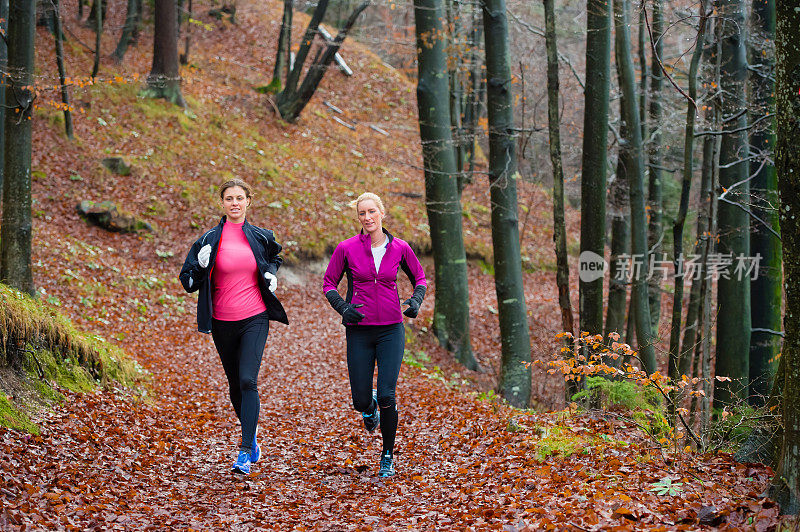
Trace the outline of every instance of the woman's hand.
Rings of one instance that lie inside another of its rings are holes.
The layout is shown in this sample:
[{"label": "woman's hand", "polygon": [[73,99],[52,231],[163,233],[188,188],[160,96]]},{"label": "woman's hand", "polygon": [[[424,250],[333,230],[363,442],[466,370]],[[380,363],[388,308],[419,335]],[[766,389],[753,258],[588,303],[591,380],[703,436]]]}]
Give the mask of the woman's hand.
[{"label": "woman's hand", "polygon": [[273,274],[269,272],[265,272],[264,275],[265,280],[269,283],[268,286],[269,290],[274,293],[277,287],[277,277]]},{"label": "woman's hand", "polygon": [[210,245],[206,244],[206,245],[202,247],[198,253],[197,257],[200,267],[205,268],[208,266],[212,249]]},{"label": "woman's hand", "polygon": [[345,323],[358,323],[364,319],[365,315],[357,310],[356,309],[363,306],[363,304],[348,304],[347,307],[342,314],[343,319]]}]

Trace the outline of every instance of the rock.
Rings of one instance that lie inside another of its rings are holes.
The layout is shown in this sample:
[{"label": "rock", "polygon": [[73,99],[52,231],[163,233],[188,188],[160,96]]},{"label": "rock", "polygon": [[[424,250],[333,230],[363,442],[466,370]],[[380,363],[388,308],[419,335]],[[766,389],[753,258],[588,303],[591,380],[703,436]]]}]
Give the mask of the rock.
[{"label": "rock", "polygon": [[140,231],[152,231],[152,227],[148,223],[138,219],[129,214],[121,214],[113,202],[109,201],[95,202],[88,200],[83,200],[77,206],[77,212],[90,223],[97,226],[113,232],[136,233]]},{"label": "rock", "polygon": [[131,166],[126,163],[121,157],[109,157],[102,159],[101,164],[114,174],[122,176],[126,176],[130,175],[131,171]]}]

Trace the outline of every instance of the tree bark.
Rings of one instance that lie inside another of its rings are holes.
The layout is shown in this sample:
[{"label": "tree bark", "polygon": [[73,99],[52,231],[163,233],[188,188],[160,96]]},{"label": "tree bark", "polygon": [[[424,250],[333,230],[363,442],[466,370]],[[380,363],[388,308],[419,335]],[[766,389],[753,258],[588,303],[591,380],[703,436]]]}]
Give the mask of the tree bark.
[{"label": "tree bark", "polygon": [[147,87],[143,94],[147,97],[164,99],[182,107],[186,107],[180,88],[181,79],[179,69],[177,41],[176,20],[177,13],[174,0],[156,0],[155,7],[155,23],[152,68],[147,80]]},{"label": "tree bark", "polygon": [[[5,130],[4,126],[6,111],[6,92],[9,81],[8,73],[8,50],[7,43],[3,40],[0,44],[0,202],[2,202],[4,176],[5,172],[4,168],[5,154]],[[0,0],[0,27],[5,35],[7,35],[8,25],[9,0]]]},{"label": "tree bark", "polygon": [[271,92],[280,92],[283,88],[283,83],[288,79],[290,63],[291,36],[293,13],[293,0],[284,0],[284,8],[277,48],[276,58],[272,81],[269,85]]},{"label": "tree bark", "polygon": [[[611,234],[609,270],[610,274],[608,300],[604,337],[609,341],[611,333],[616,332],[623,336],[626,319],[628,287],[627,273],[625,267],[624,256],[630,257],[630,248],[631,240],[629,220],[629,183],[628,168],[630,168],[629,153],[621,146],[618,155],[618,161],[616,175],[609,188],[608,202],[611,220]],[[620,133],[623,138],[627,136],[627,125],[623,122]],[[608,363],[616,365],[621,361],[611,359]]]},{"label": "tree bark", "polygon": [[62,40],[62,27],[60,11],[60,0],[53,0],[54,4],[54,8],[52,14],[55,31],[55,42],[57,66],[58,69],[62,101],[65,107],[64,112],[65,128],[65,132],[68,138],[73,139],[73,127],[70,106],[69,94],[66,81]]},{"label": "tree bark", "polygon": [[615,26],[615,55],[621,92],[621,102],[622,118],[625,123],[628,136],[624,149],[629,152],[629,192],[631,211],[631,244],[632,256],[637,260],[641,259],[642,270],[632,275],[632,293],[639,353],[644,368],[649,374],[657,371],[653,336],[651,328],[646,275],[644,271],[649,263],[644,192],[644,161],[634,68],[630,48],[628,0],[616,0],[614,4]]},{"label": "tree bark", "polygon": [[575,333],[570,294],[566,228],[564,206],[564,181],[562,155],[560,139],[559,92],[559,80],[554,0],[543,0],[545,20],[545,33],[547,60],[548,122],[550,160],[553,168],[553,192],[554,240],[557,265],[556,281],[561,312],[561,327],[563,332]]},{"label": "tree bark", "polygon": [[780,220],[785,286],[784,342],[782,354],[785,366],[783,389],[783,435],[780,456],[769,495],[780,504],[782,514],[797,514],[800,509],[800,322],[798,318],[800,314],[800,150],[796,144],[800,134],[800,45],[796,36],[800,34],[800,13],[794,0],[776,0],[776,117],[777,131],[776,166],[780,199]]},{"label": "tree bark", "polygon": [[[333,42],[329,43],[325,46],[324,51],[320,51],[310,66],[299,89],[289,92],[290,82],[287,82],[287,88],[276,96],[276,104],[282,118],[288,122],[294,123],[315,92],[324,75],[342,44],[348,33],[363,10],[370,5],[370,0],[366,0],[356,7],[343,27],[339,32]],[[300,59],[299,53],[294,67],[293,72],[302,68],[302,64],[297,64]]]},{"label": "tree bark", "polygon": [[30,294],[34,293],[31,258],[32,217],[31,212],[31,166],[34,68],[35,0],[14,0],[10,5],[7,29],[9,83],[6,87],[5,148],[2,224],[0,228],[0,280],[12,287]]},{"label": "tree bark", "polygon": [[415,0],[414,6],[417,40],[418,66],[418,80],[417,97],[425,173],[426,202],[435,267],[435,285],[434,332],[440,344],[455,353],[458,361],[470,369],[477,369],[478,365],[472,353],[469,330],[469,302],[466,259],[462,231],[462,212],[457,182],[457,169],[451,132],[450,111],[448,106],[449,84],[447,77],[441,75],[446,69],[447,60],[444,39],[432,37],[442,34],[443,7],[441,0]]},{"label": "tree bark", "polygon": [[728,278],[721,276],[718,282],[717,342],[715,375],[729,377],[731,382],[715,382],[714,401],[716,407],[728,406],[739,399],[748,400],[749,352],[751,326],[750,311],[750,279],[746,276],[734,274],[737,257],[750,257],[748,215],[741,207],[749,204],[749,166],[744,162],[748,154],[747,124],[745,86],[747,71],[745,47],[746,33],[744,0],[715,0],[721,23],[721,79],[723,130],[739,131],[721,135],[719,183],[720,195],[726,194],[726,198],[720,199],[718,214],[718,253],[730,254],[734,262],[728,270]]},{"label": "tree bark", "polygon": [[98,4],[101,4],[101,0],[95,0],[93,10],[89,18],[95,22],[95,50],[93,68],[91,73],[91,77],[94,78],[98,75],[101,51],[101,41],[103,26],[103,22],[106,9],[98,8]]},{"label": "tree bark", "polygon": [[[663,218],[663,192],[662,149],[662,91],[664,74],[659,62],[663,54],[663,41],[664,25],[662,7],[663,0],[653,0],[651,58],[650,77],[649,120],[652,125],[652,141],[648,143],[648,137],[643,136],[649,161],[647,170],[648,180],[648,212],[649,216],[648,233],[648,247],[657,259],[665,258],[662,245],[664,233]],[[648,296],[652,328],[655,334],[658,333],[661,309],[661,276],[653,275],[648,282]]]},{"label": "tree bark", "polygon": [[502,361],[500,389],[504,398],[516,407],[527,407],[530,401],[531,381],[530,359],[531,349],[522,277],[518,222],[516,181],[519,175],[516,171],[516,154],[513,127],[513,106],[511,88],[512,79],[510,64],[505,0],[484,0],[483,12],[486,58],[487,92],[489,132],[489,170],[492,235],[496,289],[501,339]]},{"label": "tree bark", "polygon": [[128,48],[135,28],[137,17],[137,10],[140,9],[139,2],[136,0],[128,0],[127,5],[127,11],[126,20],[119,40],[114,52],[113,51],[112,56],[117,63],[121,63]]},{"label": "tree bark", "polygon": [[[609,100],[611,13],[607,0],[587,0],[586,76],[584,97],[585,101],[584,115],[581,190],[581,225],[580,246],[581,256],[591,253],[603,258],[605,245],[606,185],[608,115]],[[579,280],[579,311],[580,333],[603,334],[603,277],[590,281]]]},{"label": "tree bark", "polygon": [[750,50],[751,65],[761,65],[751,73],[751,121],[766,125],[752,132],[750,140],[752,150],[763,155],[750,163],[751,187],[753,198],[751,210],[762,221],[752,220],[750,236],[751,255],[761,257],[758,276],[751,281],[751,317],[753,329],[750,340],[749,398],[751,405],[762,406],[770,390],[771,382],[781,345],[780,336],[770,331],[778,331],[781,326],[782,293],[781,242],[767,227],[779,232],[778,213],[774,207],[779,201],[777,190],[777,176],[774,165],[769,163],[775,143],[774,120],[762,120],[765,115],[774,111],[773,83],[774,67],[771,51],[768,47],[775,39],[775,0],[754,0],[752,4],[753,26],[755,30]]},{"label": "tree bark", "polygon": [[[681,379],[680,368],[684,365],[681,360],[680,337],[683,313],[683,299],[685,280],[685,274],[683,250],[683,234],[689,203],[694,164],[695,119],[698,111],[696,102],[697,94],[697,75],[705,38],[706,12],[705,0],[701,0],[699,8],[700,12],[698,29],[688,75],[688,97],[684,135],[684,146],[681,194],[678,212],[673,225],[673,259],[675,278],[672,306],[668,368],[668,375],[675,382]],[[673,399],[671,406],[675,407],[680,395],[677,387],[672,395]]]}]

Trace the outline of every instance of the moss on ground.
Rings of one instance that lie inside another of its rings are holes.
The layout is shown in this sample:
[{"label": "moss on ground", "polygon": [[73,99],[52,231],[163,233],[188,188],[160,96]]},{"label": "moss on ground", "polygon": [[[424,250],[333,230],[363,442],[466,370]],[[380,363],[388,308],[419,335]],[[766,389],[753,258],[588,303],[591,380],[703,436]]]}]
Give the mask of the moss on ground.
[{"label": "moss on ground", "polygon": [[13,385],[19,393],[15,393],[12,400],[7,394],[11,385],[7,377],[0,382],[3,389],[0,395],[0,424],[17,430],[36,431],[26,412],[35,409],[35,403],[62,400],[61,389],[82,393],[95,387],[117,382],[129,388],[146,387],[151,376],[138,363],[130,358],[118,347],[97,336],[85,334],[77,330],[70,320],[40,302],[5,285],[0,283],[0,367],[13,370],[18,377]]}]

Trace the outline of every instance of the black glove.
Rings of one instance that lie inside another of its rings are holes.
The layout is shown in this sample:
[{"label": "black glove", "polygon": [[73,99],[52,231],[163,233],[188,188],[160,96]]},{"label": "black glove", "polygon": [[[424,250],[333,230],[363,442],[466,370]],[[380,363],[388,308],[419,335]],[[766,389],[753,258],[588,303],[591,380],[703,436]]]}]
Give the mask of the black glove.
[{"label": "black glove", "polygon": [[345,323],[358,323],[364,319],[365,315],[357,310],[356,309],[363,306],[363,304],[347,304],[347,307],[342,314],[344,324]]},{"label": "black glove", "polygon": [[358,304],[354,305],[347,302],[342,298],[336,290],[329,290],[325,295],[333,309],[337,311],[343,318],[343,323],[357,323],[364,319],[364,314],[355,309],[362,307],[364,304]]},{"label": "black glove", "polygon": [[421,305],[426,292],[426,287],[423,285],[419,285],[415,287],[412,297],[401,304],[409,306],[403,313],[407,317],[413,318],[417,317]]}]

